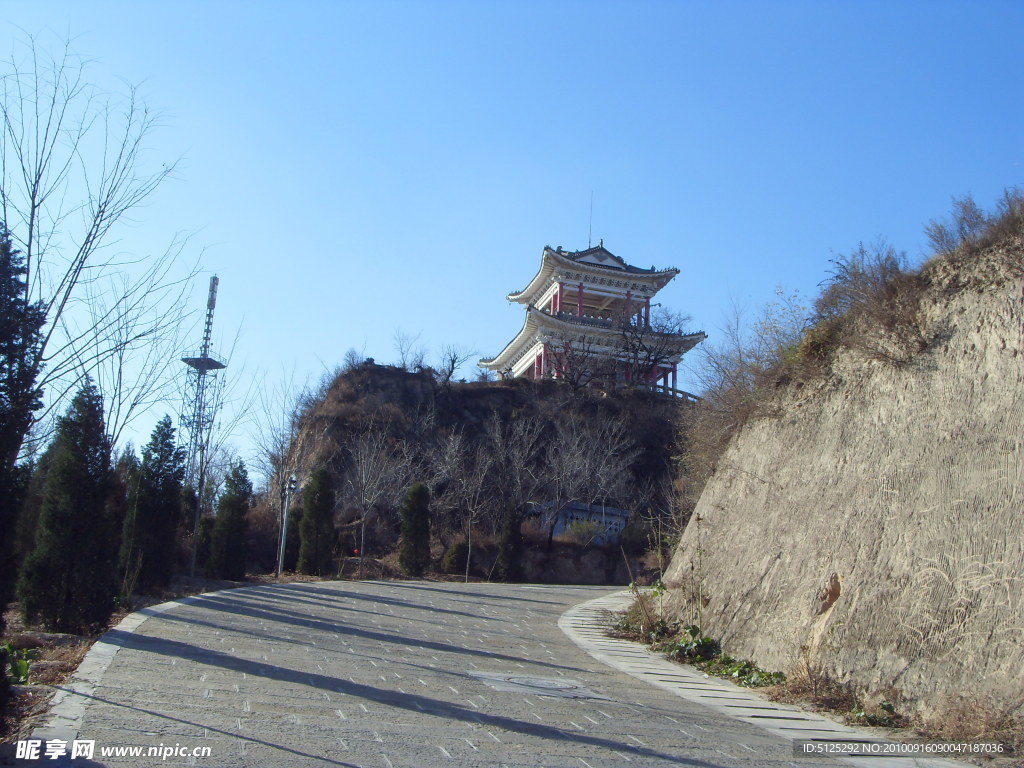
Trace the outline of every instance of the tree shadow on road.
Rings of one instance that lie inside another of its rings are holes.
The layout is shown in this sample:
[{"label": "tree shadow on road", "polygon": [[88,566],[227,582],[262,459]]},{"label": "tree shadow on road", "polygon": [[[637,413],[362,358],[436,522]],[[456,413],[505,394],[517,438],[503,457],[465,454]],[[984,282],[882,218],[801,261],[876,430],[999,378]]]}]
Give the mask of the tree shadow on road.
[{"label": "tree shadow on road", "polygon": [[[714,764],[698,759],[667,754],[653,749],[565,730],[551,726],[527,722],[504,716],[469,709],[453,703],[417,694],[407,694],[377,688],[348,680],[251,661],[218,651],[205,649],[179,641],[140,635],[113,629],[102,638],[104,642],[127,649],[139,650],[175,658],[182,658],[256,677],[338,693],[386,706],[441,718],[487,726],[532,737],[560,742],[568,741],[612,751],[627,751],[633,755],[666,761],[670,764],[710,768],[717,768]],[[276,748],[292,750],[281,745],[267,744]],[[113,704],[143,710],[114,702],[107,702]],[[157,713],[149,713],[159,717],[170,717]],[[248,738],[237,734],[230,734],[237,738]]]},{"label": "tree shadow on road", "polygon": [[[340,635],[349,636],[400,646],[413,646],[442,653],[452,653],[471,656],[490,661],[496,660],[517,663],[526,662],[540,666],[563,669],[565,665],[551,663],[532,658],[513,656],[489,651],[472,649],[448,643],[356,627],[351,625],[326,621],[275,606],[271,608],[253,606],[239,601],[237,593],[230,596],[213,595],[204,596],[192,604],[212,610]],[[189,617],[177,617],[182,621],[191,621]],[[230,630],[237,627],[228,626],[223,628]],[[160,618],[169,618],[163,614]]]}]

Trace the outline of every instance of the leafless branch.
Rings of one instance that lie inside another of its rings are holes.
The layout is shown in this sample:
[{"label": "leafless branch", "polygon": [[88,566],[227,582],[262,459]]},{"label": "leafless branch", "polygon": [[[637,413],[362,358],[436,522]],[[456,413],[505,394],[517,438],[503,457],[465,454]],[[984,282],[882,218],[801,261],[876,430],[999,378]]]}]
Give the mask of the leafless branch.
[{"label": "leafless branch", "polygon": [[[147,347],[167,342],[171,326],[181,319],[174,305],[192,274],[173,277],[173,268],[185,240],[175,241],[163,256],[154,259],[126,258],[111,252],[113,229],[133,209],[142,204],[174,170],[174,164],[147,169],[147,139],[160,120],[131,88],[120,100],[88,84],[86,63],[64,43],[56,56],[46,56],[32,37],[8,59],[0,76],[0,214],[27,266],[26,301],[42,306],[47,319],[34,352],[38,388],[45,392],[49,409],[35,415],[35,422],[46,421],[84,374],[106,379],[106,385],[132,391],[103,392],[115,405],[115,432],[119,433],[144,404],[154,398],[166,371]],[[137,355],[141,373],[126,374],[129,358]]]}]

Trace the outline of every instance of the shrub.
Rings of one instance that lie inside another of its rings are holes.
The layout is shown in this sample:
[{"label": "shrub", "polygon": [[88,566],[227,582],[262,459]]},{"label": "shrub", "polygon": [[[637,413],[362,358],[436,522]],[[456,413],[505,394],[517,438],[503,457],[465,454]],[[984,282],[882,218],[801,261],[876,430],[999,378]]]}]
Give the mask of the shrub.
[{"label": "shrub", "polygon": [[661,650],[676,661],[687,662],[706,661],[721,655],[721,647],[718,641],[710,637],[703,636],[699,627],[695,625],[689,625],[683,629],[683,634],[678,640],[662,646]]},{"label": "shrub", "polygon": [[647,551],[651,537],[650,525],[641,515],[632,514],[620,534],[619,542],[621,549],[629,556],[638,556],[643,554]]},{"label": "shrub", "polygon": [[442,559],[442,570],[448,574],[465,574],[467,569],[467,562],[469,555],[469,547],[466,541],[461,540],[452,544],[445,552]]},{"label": "shrub", "polygon": [[633,589],[634,598],[626,610],[616,616],[611,628],[611,635],[617,637],[623,637],[647,643],[651,630],[661,619],[657,617],[655,607],[651,595]]},{"label": "shrub", "polygon": [[804,361],[821,365],[826,364],[842,343],[842,320],[834,317],[820,318],[816,323],[809,328],[800,342],[798,349],[799,358]]},{"label": "shrub", "polygon": [[225,481],[225,490],[218,501],[216,517],[214,521],[211,536],[210,554],[207,570],[208,574],[216,578],[240,580],[245,576],[246,559],[245,544],[247,522],[246,518],[252,495],[252,488],[243,462],[239,459],[232,467]]},{"label": "shrub", "polygon": [[427,487],[421,483],[416,483],[409,489],[401,509],[402,528],[399,563],[404,573],[411,576],[421,576],[430,564],[430,496]]},{"label": "shrub", "polygon": [[851,712],[861,706],[856,690],[850,683],[839,680],[825,663],[813,657],[809,648],[805,646],[801,648],[800,661],[785,682],[785,689],[780,692],[779,698],[788,698],[809,699],[816,707],[833,711]]},{"label": "shrub", "polygon": [[561,537],[563,541],[583,547],[588,547],[599,536],[605,531],[605,526],[596,521],[586,520],[577,520],[569,524],[565,529]]},{"label": "shrub", "polygon": [[950,219],[932,220],[925,228],[925,233],[931,246],[936,254],[949,257],[955,254],[957,250],[964,246],[970,246],[980,239],[986,228],[987,219],[984,213],[975,202],[970,194],[960,197],[954,197]]},{"label": "shrub", "polygon": [[522,576],[521,556],[523,545],[520,517],[513,508],[507,507],[503,516],[501,531],[499,536],[496,569],[499,580],[506,582],[515,582],[521,580]]},{"label": "shrub", "polygon": [[927,346],[928,342],[920,310],[920,302],[929,280],[919,271],[908,268],[906,254],[895,250],[883,241],[869,247],[861,243],[851,254],[841,255],[832,261],[833,270],[822,293],[815,303],[818,320],[816,324],[828,329],[830,341],[859,349],[870,357],[896,364],[906,363]]},{"label": "shrub", "polygon": [[315,471],[303,492],[303,513],[299,527],[301,541],[298,562],[298,572],[321,576],[329,572],[333,555],[333,545],[335,536],[334,519],[335,494],[330,473],[322,468]]},{"label": "shrub", "polygon": [[[986,214],[975,202],[969,194],[959,198],[954,197],[950,216],[940,220],[933,220],[924,228],[929,243],[937,255],[949,258],[961,255],[972,255],[986,248],[1001,244],[1024,233],[1024,191],[1016,187],[1005,189],[992,214]],[[1009,264],[1019,273],[1024,266],[1017,257]]]},{"label": "shrub", "polygon": [[0,718],[5,713],[9,694],[8,667],[9,669],[9,652],[7,643],[0,646]]}]

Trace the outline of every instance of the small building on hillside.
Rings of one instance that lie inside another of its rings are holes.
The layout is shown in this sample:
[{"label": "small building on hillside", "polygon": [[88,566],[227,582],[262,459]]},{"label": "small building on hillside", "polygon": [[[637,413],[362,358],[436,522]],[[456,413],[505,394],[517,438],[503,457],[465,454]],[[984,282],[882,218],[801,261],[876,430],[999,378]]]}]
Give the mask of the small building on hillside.
[{"label": "small building on hillside", "polygon": [[523,327],[497,356],[479,361],[480,366],[508,378],[561,379],[577,386],[640,386],[680,397],[693,398],[677,388],[678,365],[683,355],[707,337],[703,332],[688,333],[671,322],[652,321],[652,298],[680,272],[676,269],[637,268],[607,250],[601,242],[598,246],[573,252],[544,247],[540,267],[526,289],[509,294],[506,299],[525,305],[526,318]]},{"label": "small building on hillside", "polygon": [[557,508],[553,501],[533,505],[529,515],[536,515],[540,526],[551,538],[567,536],[576,536],[586,540],[580,543],[603,545],[617,544],[630,516],[630,510],[607,506],[572,501]]}]

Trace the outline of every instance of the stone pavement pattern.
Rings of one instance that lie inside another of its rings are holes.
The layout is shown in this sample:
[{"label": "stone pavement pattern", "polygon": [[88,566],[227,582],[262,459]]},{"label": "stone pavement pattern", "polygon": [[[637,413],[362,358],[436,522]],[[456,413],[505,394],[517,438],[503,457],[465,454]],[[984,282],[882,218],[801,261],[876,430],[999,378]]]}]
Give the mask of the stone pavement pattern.
[{"label": "stone pavement pattern", "polygon": [[[201,596],[149,616],[132,632],[115,628],[103,639],[118,649],[90,694],[78,727],[79,738],[97,740],[96,765],[301,766],[327,765],[393,768],[445,766],[539,766],[585,768],[686,766],[707,767],[836,766],[836,761],[792,757],[792,743],[641,682],[586,655],[558,629],[558,618],[571,606],[608,593],[609,588],[408,582],[323,582],[251,587]],[[99,747],[162,745],[211,748],[209,758],[100,758]]]}]

